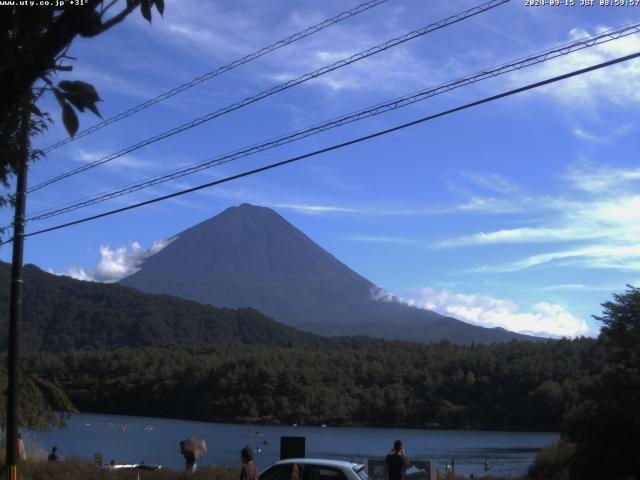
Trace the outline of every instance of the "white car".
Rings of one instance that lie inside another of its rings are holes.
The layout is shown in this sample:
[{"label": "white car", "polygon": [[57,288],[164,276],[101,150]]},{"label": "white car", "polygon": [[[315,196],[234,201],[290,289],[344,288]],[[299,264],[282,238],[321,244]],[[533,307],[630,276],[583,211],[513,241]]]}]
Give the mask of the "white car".
[{"label": "white car", "polygon": [[364,465],[345,461],[324,459],[304,458],[292,458],[279,461],[261,472],[260,476],[260,480],[369,480]]}]

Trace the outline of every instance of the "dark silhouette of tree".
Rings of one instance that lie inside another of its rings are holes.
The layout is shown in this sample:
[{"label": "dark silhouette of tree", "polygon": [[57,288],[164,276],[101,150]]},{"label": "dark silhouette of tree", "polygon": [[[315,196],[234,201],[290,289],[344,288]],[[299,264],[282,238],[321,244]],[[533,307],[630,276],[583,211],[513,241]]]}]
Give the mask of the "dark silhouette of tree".
[{"label": "dark silhouette of tree", "polygon": [[614,301],[603,303],[603,315],[593,317],[603,323],[597,345],[603,352],[603,364],[600,374],[594,378],[594,382],[584,393],[585,400],[567,420],[566,437],[576,445],[576,453],[572,467],[572,478],[580,479],[603,478],[613,479],[640,478],[640,392],[640,289],[628,285],[625,294],[614,294]]},{"label": "dark silhouette of tree", "polygon": [[[56,385],[36,375],[30,374],[23,374],[18,402],[18,424],[23,427],[43,430],[64,425],[64,421],[69,414],[77,411],[75,407],[65,393]],[[0,429],[5,430],[6,426],[6,387],[7,381],[6,366],[6,358],[3,357],[0,369],[0,407]]]},{"label": "dark silhouette of tree", "polygon": [[[0,7],[0,183],[8,189],[11,177],[20,169],[41,156],[41,152],[34,151],[22,141],[45,131],[52,117],[38,108],[37,103],[45,94],[53,94],[61,107],[63,125],[71,136],[80,128],[76,111],[82,112],[86,109],[99,116],[96,104],[100,99],[94,87],[86,82],[63,80],[55,85],[53,76],[73,69],[69,62],[74,59],[67,54],[72,41],[79,35],[88,38],[97,36],[118,24],[139,7],[144,18],[151,22],[152,7],[163,13],[165,0],[83,0],[82,5],[69,1],[48,5],[25,5],[20,2]],[[23,372],[18,401],[18,421],[20,425],[41,428],[55,425],[59,418],[53,411],[71,411],[73,407],[63,392],[43,378]],[[5,406],[6,374],[0,373],[3,388],[0,392],[0,410]],[[10,202],[12,197],[0,195],[0,208]],[[0,411],[0,417],[4,420],[5,414]]]},{"label": "dark silhouette of tree", "polygon": [[[139,8],[144,18],[151,22],[153,6],[162,14],[164,10],[164,0],[85,0],[81,6],[69,1],[60,2],[61,6],[24,6],[18,2],[13,6],[0,6],[0,129],[0,181],[6,187],[22,160],[19,143],[23,108],[27,108],[32,116],[31,135],[40,133],[52,119],[49,115],[38,108],[37,102],[45,94],[52,93],[60,104],[63,123],[70,135],[74,135],[80,125],[76,111],[84,112],[85,108],[99,116],[96,104],[100,99],[94,87],[86,82],[62,80],[56,86],[52,79],[54,75],[72,70],[69,61],[76,60],[68,55],[69,46],[77,36],[88,38],[97,36],[123,21],[130,13]],[[5,205],[9,199],[3,195],[0,199],[0,206]],[[38,152],[31,152],[30,161],[38,157]]]}]

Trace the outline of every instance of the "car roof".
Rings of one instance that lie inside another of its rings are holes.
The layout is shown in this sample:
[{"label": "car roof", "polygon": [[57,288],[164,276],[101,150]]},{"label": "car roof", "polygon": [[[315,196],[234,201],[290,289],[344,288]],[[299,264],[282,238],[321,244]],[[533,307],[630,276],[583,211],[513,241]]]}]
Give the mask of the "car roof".
[{"label": "car roof", "polygon": [[347,461],[330,459],[310,458],[291,458],[277,461],[275,465],[287,464],[292,463],[303,464],[320,464],[326,466],[330,466],[340,468],[347,468],[351,469],[355,467],[363,467],[364,465],[357,463]]}]

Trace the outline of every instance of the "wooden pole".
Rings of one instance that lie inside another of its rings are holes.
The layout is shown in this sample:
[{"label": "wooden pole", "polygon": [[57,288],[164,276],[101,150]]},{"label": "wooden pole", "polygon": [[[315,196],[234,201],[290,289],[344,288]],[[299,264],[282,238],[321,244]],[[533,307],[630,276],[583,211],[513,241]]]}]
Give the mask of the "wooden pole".
[{"label": "wooden pole", "polygon": [[20,325],[22,312],[23,266],[24,230],[26,202],[26,190],[29,150],[30,110],[31,95],[24,103],[22,108],[20,158],[16,173],[16,187],[14,221],[14,229],[12,247],[12,259],[9,324],[8,368],[6,435],[6,456],[7,480],[17,480],[18,448],[18,417],[17,413],[19,378],[18,368],[19,356]]}]

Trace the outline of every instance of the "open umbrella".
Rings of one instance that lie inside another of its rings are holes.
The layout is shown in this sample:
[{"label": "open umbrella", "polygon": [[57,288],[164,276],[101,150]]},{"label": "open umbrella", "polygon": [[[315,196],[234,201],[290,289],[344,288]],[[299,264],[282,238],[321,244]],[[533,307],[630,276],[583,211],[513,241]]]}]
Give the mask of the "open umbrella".
[{"label": "open umbrella", "polygon": [[195,437],[190,437],[180,442],[180,450],[183,456],[188,457],[192,457],[196,459],[207,453],[207,448],[205,440],[194,438]]}]

